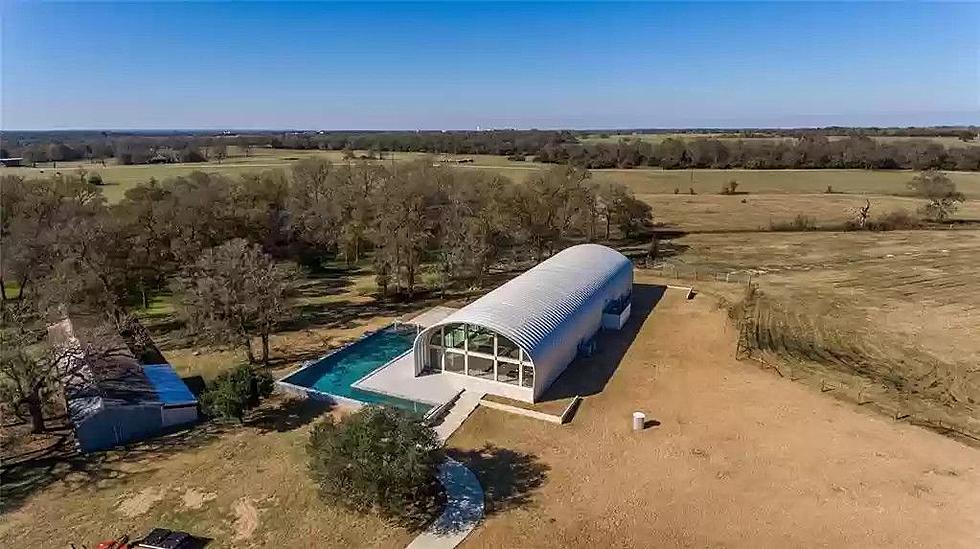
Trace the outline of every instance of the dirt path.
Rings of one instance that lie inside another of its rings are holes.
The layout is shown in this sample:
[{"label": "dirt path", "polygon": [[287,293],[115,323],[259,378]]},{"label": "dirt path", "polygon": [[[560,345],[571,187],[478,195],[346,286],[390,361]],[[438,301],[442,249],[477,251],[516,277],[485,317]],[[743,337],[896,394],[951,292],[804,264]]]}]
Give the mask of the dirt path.
[{"label": "dirt path", "polygon": [[[516,505],[490,501],[488,519],[464,543],[470,547],[526,546],[531,547],[603,546],[610,547],[691,546],[761,547],[980,547],[980,451],[925,430],[883,418],[732,358],[735,335],[723,311],[706,295],[687,302],[678,293],[669,292],[640,327],[614,341],[605,341],[603,353],[578,368],[596,368],[616,357],[616,348],[628,349],[602,392],[586,398],[572,424],[560,427],[487,410],[478,410],[449,443],[467,451],[491,444],[512,450],[545,472],[545,482]],[[514,492],[513,477],[482,474],[488,494]],[[630,413],[640,409],[659,424],[637,434],[629,431]]]}]

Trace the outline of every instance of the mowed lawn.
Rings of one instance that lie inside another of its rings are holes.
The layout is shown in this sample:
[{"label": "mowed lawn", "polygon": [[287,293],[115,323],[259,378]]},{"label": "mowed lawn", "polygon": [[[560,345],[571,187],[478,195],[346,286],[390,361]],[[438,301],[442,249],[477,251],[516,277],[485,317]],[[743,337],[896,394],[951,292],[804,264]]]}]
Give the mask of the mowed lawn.
[{"label": "mowed lawn", "polygon": [[[577,363],[558,381],[586,396],[571,424],[559,426],[488,409],[478,409],[448,442],[462,460],[472,464],[488,492],[489,518],[464,542],[463,547],[648,547],[652,546],[733,547],[872,547],[917,546],[975,549],[980,531],[980,451],[934,433],[872,413],[733,358],[736,334],[724,310],[706,293],[687,301],[683,292],[670,290],[649,314],[652,290],[641,272],[634,295],[634,315],[621,334],[601,336],[599,354]],[[631,432],[631,413],[645,411],[649,427],[641,432]],[[486,456],[502,454],[505,448],[510,466],[486,462]]]}]

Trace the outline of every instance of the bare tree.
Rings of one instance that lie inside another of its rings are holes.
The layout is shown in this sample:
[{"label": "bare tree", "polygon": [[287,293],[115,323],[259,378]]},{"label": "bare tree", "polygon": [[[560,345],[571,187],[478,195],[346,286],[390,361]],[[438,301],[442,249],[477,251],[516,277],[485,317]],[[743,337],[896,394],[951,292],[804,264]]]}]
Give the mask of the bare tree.
[{"label": "bare tree", "polygon": [[866,228],[868,219],[870,214],[871,206],[870,200],[866,199],[866,205],[858,210],[857,217],[857,222],[858,228],[862,230]]},{"label": "bare tree", "polygon": [[227,145],[223,142],[213,142],[209,147],[209,158],[214,158],[220,164],[227,156]]},{"label": "bare tree", "polygon": [[294,272],[291,268],[277,263],[258,246],[241,239],[234,239],[220,246],[206,250],[197,262],[185,268],[175,280],[174,287],[179,303],[178,312],[203,338],[214,343],[234,343],[243,348],[250,363],[257,362],[251,343],[253,336],[261,340],[261,363],[269,364],[269,336],[288,313],[287,300],[293,288]]},{"label": "bare tree", "polygon": [[0,331],[0,400],[11,406],[16,412],[25,408],[30,418],[33,433],[43,432],[46,427],[46,411],[54,396],[67,380],[80,374],[81,369],[91,361],[106,359],[124,350],[106,347],[103,342],[111,340],[104,337],[95,337],[84,343],[74,339],[52,341],[48,335],[46,315],[36,309],[35,304],[24,299],[5,303],[2,311],[3,327]]}]

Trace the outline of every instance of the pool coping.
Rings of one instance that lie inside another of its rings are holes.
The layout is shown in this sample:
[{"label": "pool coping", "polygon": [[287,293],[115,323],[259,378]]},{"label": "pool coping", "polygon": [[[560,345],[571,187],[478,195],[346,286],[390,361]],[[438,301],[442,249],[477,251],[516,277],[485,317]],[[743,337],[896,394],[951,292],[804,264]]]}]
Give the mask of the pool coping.
[{"label": "pool coping", "polygon": [[[358,408],[373,404],[355,399],[288,382],[287,379],[311,367],[317,363],[325,359],[341,352],[371,336],[393,327],[410,325],[414,324],[403,322],[393,322],[380,328],[365,332],[360,336],[335,349],[317,358],[306,361],[301,367],[289,373],[282,378],[276,381],[276,385],[291,393],[323,400],[331,400],[336,403]],[[370,391],[356,387],[360,382],[399,359],[414,351],[414,347],[386,362],[366,375],[350,384],[350,387],[367,392],[433,406],[423,417],[428,417],[432,411],[440,408],[446,403],[433,403],[372,390]]]}]

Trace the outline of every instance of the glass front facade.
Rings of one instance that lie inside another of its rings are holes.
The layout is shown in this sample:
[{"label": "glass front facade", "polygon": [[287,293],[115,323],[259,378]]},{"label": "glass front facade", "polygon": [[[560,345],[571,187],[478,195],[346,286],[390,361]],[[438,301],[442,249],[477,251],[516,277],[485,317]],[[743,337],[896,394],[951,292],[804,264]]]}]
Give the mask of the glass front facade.
[{"label": "glass front facade", "polygon": [[426,362],[424,370],[430,372],[446,372],[470,376],[492,381],[530,388],[534,386],[534,369],[530,359],[517,344],[491,330],[476,325],[459,323],[436,328],[430,336],[425,354]]}]

